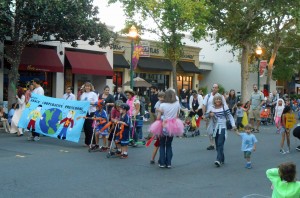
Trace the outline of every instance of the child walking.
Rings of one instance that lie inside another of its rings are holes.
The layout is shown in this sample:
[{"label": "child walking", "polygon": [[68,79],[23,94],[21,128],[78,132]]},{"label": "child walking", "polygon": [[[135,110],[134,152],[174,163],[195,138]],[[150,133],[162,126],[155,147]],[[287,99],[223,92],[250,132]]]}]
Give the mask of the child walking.
[{"label": "child walking", "polygon": [[[155,114],[157,118],[158,115],[158,110],[161,104],[162,103],[163,103],[165,95],[165,93],[163,92],[159,92],[158,95],[158,99],[159,99],[156,103],[154,107],[155,109]],[[154,148],[152,153],[152,157],[150,161],[150,164],[155,164],[155,159],[157,152],[158,151],[160,142],[159,143],[159,138],[157,135],[156,138],[154,145]]]},{"label": "child walking", "polygon": [[[282,154],[290,153],[290,130],[293,126],[295,122],[295,120],[293,120],[293,114],[292,110],[290,106],[286,106],[283,111],[282,114],[281,119],[282,127],[280,131],[282,136],[281,135],[280,152]],[[286,151],[283,149],[285,140],[286,139],[288,150]]]},{"label": "child walking", "polygon": [[236,129],[235,133],[240,136],[242,140],[242,144],[241,149],[244,153],[244,157],[246,160],[246,164],[245,168],[251,169],[252,168],[251,161],[251,153],[254,151],[256,151],[256,146],[257,140],[254,134],[252,134],[251,129],[252,129],[250,125],[247,125],[244,127],[245,133],[239,133]]},{"label": "child walking", "polygon": [[121,154],[120,158],[123,159],[129,158],[128,157],[128,150],[130,125],[130,118],[128,114],[127,113],[130,108],[128,104],[124,103],[120,105],[120,115],[121,113],[120,121],[117,121],[118,126],[117,131],[117,136],[116,140],[121,147]]},{"label": "child walking", "polygon": [[[108,129],[102,131],[101,129],[105,126],[108,121],[108,117],[106,111],[102,108],[106,105],[105,104],[103,100],[99,100],[97,104],[97,109],[94,115],[96,116],[93,119],[97,122],[93,124],[97,124],[96,128],[95,137],[95,142],[96,144],[90,149],[93,151],[100,149],[101,152],[105,152],[108,149],[107,144]],[[100,135],[102,136],[103,144],[100,148],[99,146],[99,139]]]},{"label": "child walking", "polygon": [[239,101],[237,104],[236,117],[237,115],[236,123],[237,129],[240,130],[243,128],[242,119],[243,121],[244,111],[242,107],[242,105]]},{"label": "child walking", "polygon": [[299,198],[300,196],[300,182],[296,180],[296,165],[291,162],[287,162],[289,163],[284,163],[279,165],[279,168],[275,168],[269,169],[266,171],[266,175],[268,179],[272,182],[272,188],[273,190],[272,197],[276,197],[295,198]]},{"label": "child walking", "polygon": [[283,99],[278,99],[275,107],[275,112],[274,119],[277,130],[277,133],[281,132],[280,131],[281,126],[282,128],[281,117],[285,106],[284,101]]}]

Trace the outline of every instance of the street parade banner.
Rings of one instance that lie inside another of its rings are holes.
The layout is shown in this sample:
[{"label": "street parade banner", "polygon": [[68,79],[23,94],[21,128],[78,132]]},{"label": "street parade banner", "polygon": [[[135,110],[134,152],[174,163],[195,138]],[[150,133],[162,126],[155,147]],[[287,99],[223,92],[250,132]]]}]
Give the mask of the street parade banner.
[{"label": "street parade banner", "polygon": [[31,97],[24,110],[21,116],[18,127],[22,128],[42,134],[51,137],[74,142],[79,142],[80,137],[84,121],[83,117],[86,115],[90,106],[90,103],[86,101],[80,101],[68,100],[56,98],[48,97],[32,93]]}]

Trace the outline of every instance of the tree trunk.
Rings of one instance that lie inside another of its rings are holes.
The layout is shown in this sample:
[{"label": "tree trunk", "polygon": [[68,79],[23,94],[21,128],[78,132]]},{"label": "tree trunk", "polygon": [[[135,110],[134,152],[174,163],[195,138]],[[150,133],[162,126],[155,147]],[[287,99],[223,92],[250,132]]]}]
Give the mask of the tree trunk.
[{"label": "tree trunk", "polygon": [[242,50],[241,67],[241,75],[242,79],[241,80],[241,87],[242,103],[245,103],[249,97],[248,96],[247,90],[248,88],[249,70],[248,57],[249,53],[250,45],[249,43],[245,43],[243,46]]},{"label": "tree trunk", "polygon": [[[271,57],[269,61],[268,67],[268,71],[267,76],[266,83],[270,89],[270,85],[270,84],[272,76],[273,67],[277,54],[280,44],[277,41],[274,46],[274,47]],[[272,90],[268,90],[270,91]]]},{"label": "tree trunk", "polygon": [[9,70],[8,77],[8,88],[7,86],[8,92],[8,107],[12,107],[10,106],[17,101],[16,100],[17,87],[19,79],[19,75],[18,71],[20,63],[21,55],[24,48],[20,43],[16,42],[16,43],[6,50],[6,54],[5,54],[9,63],[11,64],[11,69]]},{"label": "tree trunk", "polygon": [[177,79],[177,70],[176,65],[177,67],[177,61],[175,60],[173,60],[171,61],[173,69],[172,71],[173,79],[172,78],[173,82],[173,88],[174,88],[177,95],[178,95]]}]

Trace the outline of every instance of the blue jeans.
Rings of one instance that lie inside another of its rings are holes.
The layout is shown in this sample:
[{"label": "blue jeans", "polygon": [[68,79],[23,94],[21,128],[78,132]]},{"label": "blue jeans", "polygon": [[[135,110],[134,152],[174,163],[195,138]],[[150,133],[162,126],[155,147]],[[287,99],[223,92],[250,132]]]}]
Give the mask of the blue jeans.
[{"label": "blue jeans", "polygon": [[[134,126],[135,126],[133,138],[136,143],[139,139],[142,140],[143,138],[142,126],[137,126],[137,124],[135,120],[134,123],[135,121]],[[136,116],[137,121],[138,120],[142,119],[142,117],[140,116]],[[132,128],[131,131],[132,133]]]},{"label": "blue jeans", "polygon": [[172,145],[173,137],[167,136],[161,136],[159,140],[160,142],[160,150],[159,163],[160,165],[164,165],[168,166],[171,165],[171,162],[173,154],[172,149]]},{"label": "blue jeans", "polygon": [[215,141],[217,153],[217,158],[216,160],[222,163],[224,163],[225,159],[224,152],[225,134],[225,129],[221,129],[221,133],[219,135],[219,129],[216,134]]}]

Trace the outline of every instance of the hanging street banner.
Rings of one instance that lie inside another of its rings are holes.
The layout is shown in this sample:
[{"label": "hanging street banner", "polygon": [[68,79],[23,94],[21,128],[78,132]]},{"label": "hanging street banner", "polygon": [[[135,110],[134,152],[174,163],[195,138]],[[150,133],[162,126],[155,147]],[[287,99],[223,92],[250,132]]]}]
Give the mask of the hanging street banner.
[{"label": "hanging street banner", "polygon": [[24,110],[19,121],[18,127],[22,128],[42,134],[51,137],[74,142],[79,142],[80,137],[83,125],[85,120],[83,119],[86,115],[91,104],[87,101],[77,101],[67,100],[56,98],[48,97],[32,93],[31,97]]},{"label": "hanging street banner", "polygon": [[259,66],[259,73],[260,77],[263,77],[265,73],[267,66],[268,62],[267,64],[267,60],[261,60]]},{"label": "hanging street banner", "polygon": [[140,56],[143,52],[143,47],[138,45],[137,45],[133,47],[135,48],[134,49],[132,59],[132,64],[134,71],[137,67],[137,66],[139,59]]}]

